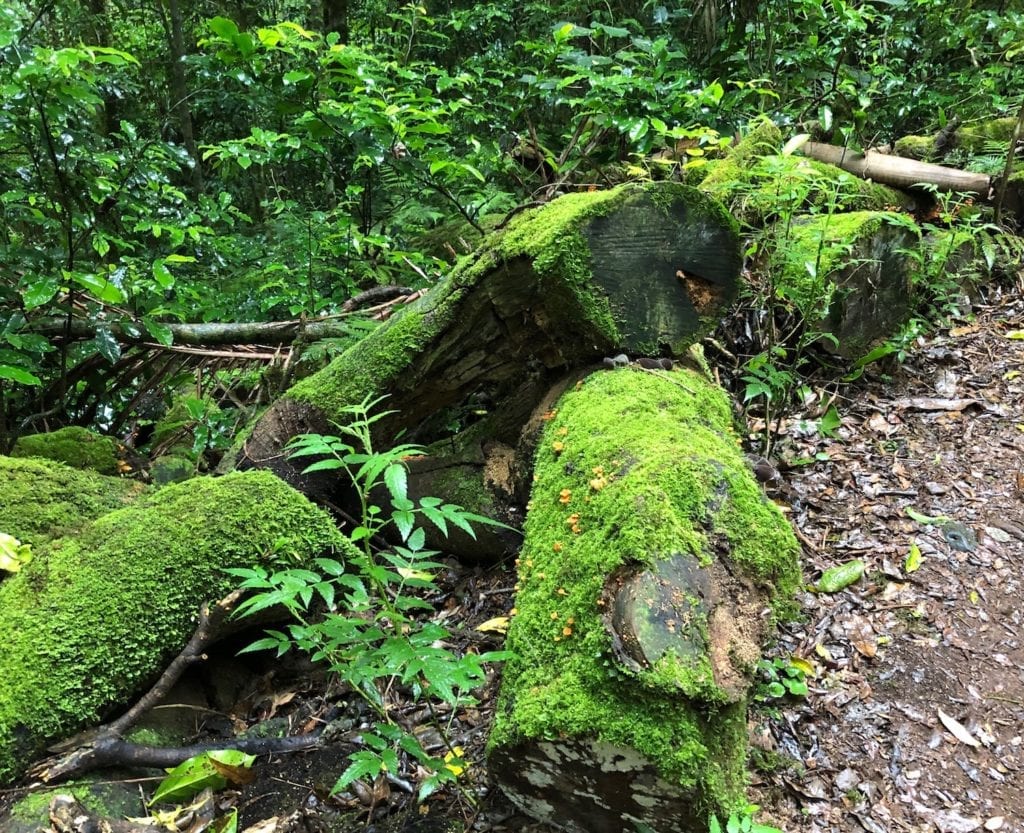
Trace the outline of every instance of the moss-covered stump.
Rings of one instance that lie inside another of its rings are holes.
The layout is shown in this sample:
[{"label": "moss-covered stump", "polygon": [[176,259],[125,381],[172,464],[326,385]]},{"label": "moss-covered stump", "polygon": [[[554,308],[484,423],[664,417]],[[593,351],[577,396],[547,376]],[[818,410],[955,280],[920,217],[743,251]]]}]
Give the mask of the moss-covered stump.
[{"label": "moss-covered stump", "polygon": [[113,438],[101,435],[82,427],[71,426],[48,433],[28,435],[18,438],[11,452],[11,457],[36,457],[57,461],[78,469],[87,469],[108,475],[120,474],[120,444]]},{"label": "moss-covered stump", "polygon": [[781,231],[772,266],[777,293],[796,306],[810,330],[832,335],[836,341],[823,340],[823,344],[845,358],[857,358],[864,355],[877,343],[891,336],[911,313],[913,284],[918,265],[911,252],[919,245],[919,232],[904,216],[886,212],[852,212],[847,214],[821,215],[798,218],[790,224],[787,237]]},{"label": "moss-covered stump", "polygon": [[11,780],[48,743],[97,722],[144,687],[187,642],[195,625],[195,616],[203,602],[223,598],[236,581],[223,570],[283,558],[291,565],[346,543],[329,516],[268,472],[250,472],[217,479],[200,478],[161,489],[130,507],[104,515],[73,539],[69,537],[40,550],[26,567],[0,585],[0,633],[4,633],[5,649],[0,658],[0,783]]},{"label": "moss-covered stump", "polygon": [[376,425],[377,435],[388,441],[404,428],[409,438],[428,443],[449,433],[452,410],[469,413],[479,409],[472,397],[484,394],[492,412],[501,412],[503,435],[491,438],[515,446],[519,431],[539,398],[565,372],[623,350],[645,355],[680,352],[712,328],[737,291],[741,261],[736,223],[718,203],[689,186],[660,182],[564,196],[539,209],[518,215],[504,230],[486,238],[472,257],[460,261],[447,279],[331,363],[325,370],[295,384],[263,417],[246,444],[239,466],[268,466],[291,482],[302,482],[282,457],[281,447],[296,433],[329,429],[332,420],[344,420],[343,409],[368,397],[389,394],[385,407],[396,412]]},{"label": "moss-covered stump", "polygon": [[145,485],[135,481],[105,476],[92,471],[75,469],[57,462],[33,458],[17,459],[0,456],[0,530],[36,547],[51,539],[71,534],[99,516],[132,503],[145,491]]},{"label": "moss-covered stump", "polygon": [[727,397],[703,375],[685,370],[646,372],[632,367],[596,373],[561,399],[539,447],[524,546],[520,556],[516,610],[506,642],[516,657],[507,664],[489,748],[489,769],[503,789],[526,813],[572,831],[599,833],[646,828],[661,833],[705,830],[708,811],[727,811],[743,799],[746,742],[746,690],[770,621],[769,610],[785,608],[799,580],[798,545],[780,512],[764,498],[738,450]]}]

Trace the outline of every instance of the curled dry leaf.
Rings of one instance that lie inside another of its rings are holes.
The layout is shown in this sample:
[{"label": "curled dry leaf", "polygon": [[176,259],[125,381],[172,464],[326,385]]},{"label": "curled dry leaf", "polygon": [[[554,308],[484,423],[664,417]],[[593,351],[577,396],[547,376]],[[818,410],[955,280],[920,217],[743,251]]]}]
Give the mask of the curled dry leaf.
[{"label": "curled dry leaf", "polygon": [[979,747],[981,744],[960,722],[945,713],[942,709],[938,709],[937,713],[940,720],[946,729],[957,738],[960,742],[973,747]]}]

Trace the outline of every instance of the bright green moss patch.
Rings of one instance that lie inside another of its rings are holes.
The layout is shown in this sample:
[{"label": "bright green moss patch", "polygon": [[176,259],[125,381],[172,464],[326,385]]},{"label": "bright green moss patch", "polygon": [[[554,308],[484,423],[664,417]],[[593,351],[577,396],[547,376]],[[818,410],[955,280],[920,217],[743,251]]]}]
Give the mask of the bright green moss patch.
[{"label": "bright green moss patch", "polygon": [[101,435],[82,427],[70,426],[53,432],[23,436],[17,440],[11,453],[12,458],[37,457],[57,461],[78,469],[88,469],[107,475],[119,474],[118,461],[119,444],[112,438]]},{"label": "bright green moss patch", "polygon": [[25,569],[0,584],[0,633],[5,634],[5,651],[0,657],[0,784],[16,776],[22,766],[48,742],[96,722],[140,690],[181,648],[192,633],[200,604],[222,598],[236,583],[223,569],[277,561],[294,565],[330,549],[349,546],[327,514],[268,472],[252,471],[217,479],[199,478],[160,489],[135,505],[103,516],[80,534],[40,550]]},{"label": "bright green moss patch", "polygon": [[138,791],[129,783],[92,783],[85,781],[62,784],[57,787],[39,789],[30,793],[13,805],[8,820],[0,819],[0,828],[6,833],[34,833],[50,829],[49,808],[54,798],[61,794],[70,794],[87,809],[97,816],[106,819],[121,819],[127,817],[137,817],[145,815],[145,807]]},{"label": "bright green moss patch", "polygon": [[92,471],[75,469],[57,462],[34,458],[17,459],[0,456],[0,530],[36,547],[47,541],[73,532],[99,516],[130,504],[146,490],[142,483],[135,481],[105,476]]},{"label": "bright green moss patch", "polygon": [[908,135],[900,138],[894,144],[893,149],[898,156],[923,161],[931,161],[939,157],[935,136]]},{"label": "bright green moss patch", "polygon": [[797,212],[830,213],[858,210],[882,210],[896,208],[906,200],[897,190],[852,175],[838,167],[801,156],[770,153],[753,159],[732,171],[733,179],[727,180],[721,178],[705,184],[701,188],[729,205],[734,214],[748,225],[758,226],[774,216],[789,216]]},{"label": "bright green moss patch", "polygon": [[[799,582],[798,545],[785,519],[762,495],[738,449],[726,394],[702,375],[682,370],[655,374],[624,368],[592,374],[578,390],[563,396],[538,448],[534,485],[519,564],[519,592],[506,646],[518,655],[507,667],[490,747],[513,747],[523,741],[585,736],[639,751],[673,784],[697,787],[716,808],[733,806],[742,793],[745,752],[742,699],[721,689],[707,656],[667,652],[649,669],[632,670],[624,665],[607,626],[610,585],[622,585],[613,577],[684,556],[711,573],[727,562],[730,571],[744,576],[779,608],[786,607]],[[694,629],[699,637],[706,632],[706,623]]]}]

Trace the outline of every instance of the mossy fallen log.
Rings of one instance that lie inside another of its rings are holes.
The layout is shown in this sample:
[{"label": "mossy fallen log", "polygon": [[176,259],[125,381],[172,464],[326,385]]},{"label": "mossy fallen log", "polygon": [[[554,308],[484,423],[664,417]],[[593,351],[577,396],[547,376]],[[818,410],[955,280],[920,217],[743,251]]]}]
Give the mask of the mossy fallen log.
[{"label": "mossy fallen log", "polygon": [[0,656],[0,784],[9,781],[50,742],[99,721],[146,685],[189,640],[200,604],[223,597],[236,583],[224,570],[282,558],[292,565],[328,550],[351,546],[338,532],[331,518],[269,472],[249,472],[216,479],[199,478],[156,491],[132,506],[104,515],[74,538],[66,538],[36,552],[28,565],[0,585],[0,633],[4,633],[5,649]]},{"label": "mossy fallen log", "polygon": [[506,643],[516,656],[507,663],[489,747],[489,770],[503,790],[528,814],[578,833],[609,833],[635,829],[672,833],[705,829],[708,811],[729,811],[742,800],[746,746],[746,691],[771,619],[770,610],[787,608],[799,579],[798,546],[784,518],[765,498],[738,450],[727,396],[700,373],[683,370],[649,372],[632,367],[595,373],[561,399],[540,444],[519,569],[516,609]]},{"label": "mossy fallen log", "polygon": [[387,394],[385,407],[395,412],[375,425],[378,436],[389,439],[404,429],[407,439],[428,443],[450,434],[452,418],[480,411],[479,399],[486,399],[486,410],[503,415],[490,439],[514,446],[523,425],[538,400],[565,372],[623,350],[640,356],[680,352],[711,329],[737,292],[741,260],[736,223],[718,203],[688,186],[665,182],[623,186],[608,191],[568,195],[513,219],[507,228],[486,238],[474,255],[460,262],[447,279],[331,363],[326,369],[294,385],[263,417],[246,443],[238,467],[268,467],[289,481],[310,488],[283,457],[282,448],[297,433],[330,430],[332,421],[345,421],[344,409],[367,398]]},{"label": "mossy fallen log", "polygon": [[919,244],[920,236],[916,226],[903,215],[887,212],[853,212],[845,214],[816,215],[797,218],[777,237],[772,266],[776,294],[796,307],[809,330],[833,336],[822,340],[822,344],[845,358],[860,358],[879,342],[891,336],[912,312],[914,278],[920,266],[912,253]]},{"label": "mossy fallen log", "polygon": [[776,217],[812,211],[823,212],[894,209],[910,203],[908,196],[893,188],[865,180],[844,171],[835,165],[781,152],[782,134],[771,121],[763,120],[755,123],[748,135],[730,150],[724,159],[713,162],[711,171],[698,187],[726,205],[741,222],[751,227],[761,227]]},{"label": "mossy fallen log", "polygon": [[0,456],[0,532],[11,535],[36,548],[49,540],[73,533],[101,515],[130,504],[147,490],[141,482],[102,475],[92,471],[75,469],[54,461],[32,458],[13,458]]}]

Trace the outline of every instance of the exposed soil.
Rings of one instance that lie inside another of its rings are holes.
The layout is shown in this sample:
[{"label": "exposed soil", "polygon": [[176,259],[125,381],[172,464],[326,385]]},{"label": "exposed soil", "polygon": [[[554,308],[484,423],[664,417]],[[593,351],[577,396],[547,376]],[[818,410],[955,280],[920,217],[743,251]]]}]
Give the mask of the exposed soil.
[{"label": "exposed soil", "polygon": [[[815,422],[829,402],[810,400],[807,413],[783,421],[774,456],[782,477],[766,487],[789,514],[804,546],[805,579],[811,585],[826,568],[858,558],[866,564],[863,579],[831,595],[808,590],[799,598],[803,619],[785,627],[771,655],[813,670],[808,697],[765,701],[752,714],[752,799],[762,807],[757,819],[789,831],[1024,831],[1024,651],[1020,602],[1024,546],[1024,306],[1018,289],[994,293],[968,322],[924,339],[890,378],[879,375],[857,381],[835,405],[843,423],[828,437]],[[471,765],[460,778],[462,791],[447,789],[419,806],[410,798],[418,777],[413,764],[371,789],[328,795],[359,735],[365,712],[308,670],[279,667],[246,677],[232,665],[237,691],[206,693],[230,727],[271,720],[290,733],[314,731],[333,720],[337,739],[319,750],[260,759],[254,782],[220,797],[239,808],[239,830],[264,821],[263,831],[544,831],[517,813],[488,784],[483,752],[498,680],[492,680],[478,707],[433,717],[450,726],[450,744],[462,747]],[[433,602],[458,643],[484,650],[500,646],[500,637],[474,628],[511,608],[514,579],[510,563],[488,571],[451,565]],[[397,704],[394,715],[437,755],[446,749],[427,711]]]}]

